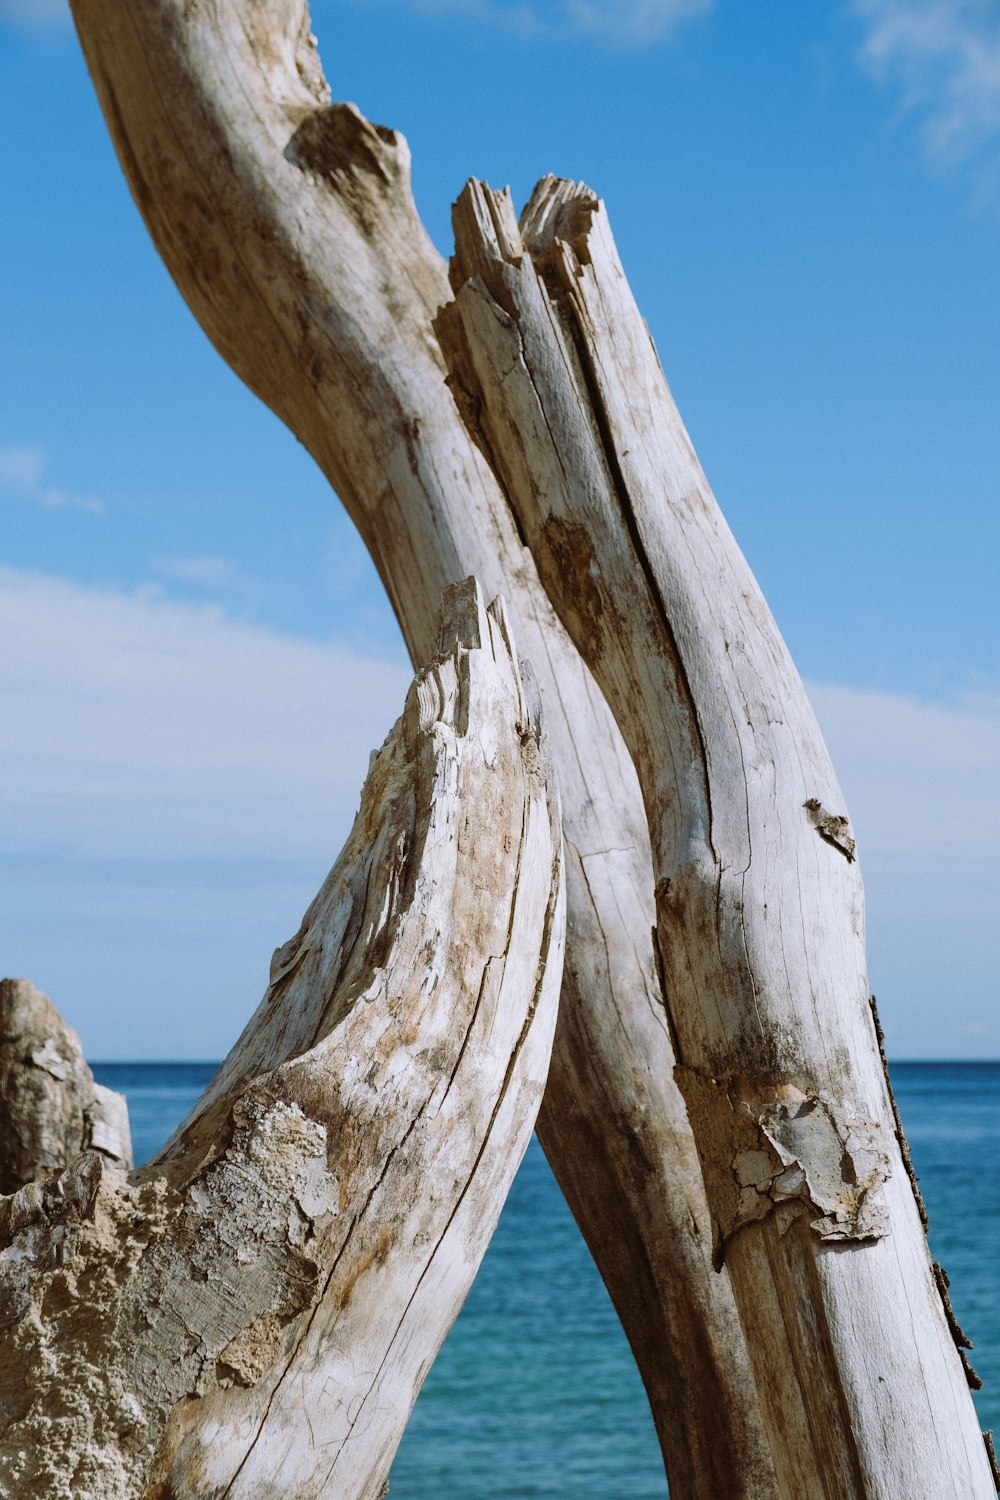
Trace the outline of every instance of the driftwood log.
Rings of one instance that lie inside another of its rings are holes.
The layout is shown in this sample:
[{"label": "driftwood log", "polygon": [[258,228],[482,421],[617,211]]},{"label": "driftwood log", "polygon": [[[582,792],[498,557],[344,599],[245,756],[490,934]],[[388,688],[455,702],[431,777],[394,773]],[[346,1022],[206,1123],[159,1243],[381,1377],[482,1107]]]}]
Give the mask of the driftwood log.
[{"label": "driftwood log", "polygon": [[350,839],[293,938],[275,953],[268,990],[240,1039],[187,1120],[153,1163],[129,1175],[93,1150],[0,1201],[0,1495],[28,1500],[300,1500],[373,1500],[381,1494],[416,1393],[473,1279],[532,1130],[548,1067],[560,980],[565,912],[558,805],[502,605],[486,609],[471,582],[450,594],[439,657],[416,678],[400,720],[373,761]]},{"label": "driftwood log", "polygon": [[569,933],[563,1003],[539,1134],[611,1292],[640,1364],[662,1441],[673,1495],[819,1500],[986,1497],[990,1473],[906,1175],[868,1004],[860,882],[842,798],[794,669],[702,476],[625,283],[601,209],[575,186],[543,183],[519,228],[505,199],[473,186],[460,206],[453,290],[413,210],[405,142],[329,98],[301,0],[71,0],[98,94],[134,195],[168,267],[217,348],[311,450],[350,510],[377,563],[416,660],[428,651],[431,599],[469,570],[508,595],[520,640],[537,667],[564,798]]},{"label": "driftwood log", "polygon": [[718,1265],[728,1265],[747,1338],[782,1493],[808,1500],[984,1500],[995,1491],[963,1365],[933,1271],[917,1201],[907,1172],[873,1016],[866,968],[862,887],[843,799],[806,695],[768,608],[715,503],[692,449],[618,259],[603,205],[582,185],[546,178],[517,224],[509,196],[471,182],[456,206],[455,298],[439,325],[470,427],[487,444],[559,616],[595,672],[635,760],[649,821],[665,999],[684,1093],[704,1173]]},{"label": "driftwood log", "polygon": [[349,511],[378,566],[415,663],[426,659],[434,639],[434,606],[443,588],[470,572],[507,599],[521,648],[535,668],[561,791],[567,861],[568,943],[558,1029],[537,1132],[602,1274],[639,1363],[664,1451],[673,1500],[725,1495],[728,1500],[775,1500],[776,1481],[760,1428],[756,1394],[728,1280],[711,1269],[712,1234],[698,1160],[680,1092],[651,937],[654,914],[649,838],[635,770],[602,695],[551,608],[496,473],[456,410],[433,322],[451,296],[446,265],[430,243],[412,200],[407,142],[395,131],[368,123],[352,105],[331,103],[302,0],[70,0],[90,71],[125,174],[154,241],[183,295],[219,352],[311,451]]}]

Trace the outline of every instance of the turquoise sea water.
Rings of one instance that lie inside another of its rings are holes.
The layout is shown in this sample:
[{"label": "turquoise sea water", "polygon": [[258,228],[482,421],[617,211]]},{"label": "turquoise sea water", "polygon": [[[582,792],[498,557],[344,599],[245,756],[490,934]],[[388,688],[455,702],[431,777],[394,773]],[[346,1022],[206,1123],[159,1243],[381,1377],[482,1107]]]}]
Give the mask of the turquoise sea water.
[{"label": "turquoise sea water", "polygon": [[[534,1140],[516,1180],[477,1280],[422,1390],[392,1471],[390,1500],[438,1500],[442,1492],[468,1500],[662,1500],[666,1492],[655,1436],[638,1375],[604,1289],[540,1151]],[[985,1384],[976,1398],[983,1426],[1000,1427],[1000,1065],[896,1063],[891,1076],[931,1219],[931,1250],[950,1272],[955,1313],[976,1346],[971,1358]],[[137,1161],[145,1160],[162,1144],[212,1075],[212,1065],[95,1064],[98,1080],[128,1094]]]}]

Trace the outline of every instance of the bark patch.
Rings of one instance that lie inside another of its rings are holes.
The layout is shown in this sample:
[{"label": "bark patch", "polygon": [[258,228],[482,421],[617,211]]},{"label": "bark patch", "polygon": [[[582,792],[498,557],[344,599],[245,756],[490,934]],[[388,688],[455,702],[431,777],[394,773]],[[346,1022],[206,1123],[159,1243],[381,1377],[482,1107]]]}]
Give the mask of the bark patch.
[{"label": "bark patch", "polygon": [[822,839],[840,852],[850,862],[855,861],[856,841],[851,833],[849,820],[845,815],[829,813],[817,798],[809,798],[804,805],[809,821]]},{"label": "bark patch", "polygon": [[887,1090],[894,1120],[896,1139],[911,1186],[925,1236],[930,1222],[913,1163],[908,1142],[894,1094],[889,1073],[885,1047],[885,1036],[880,1022],[875,995],[870,995],[869,1001]]},{"label": "bark patch", "polygon": [[285,157],[296,166],[328,179],[371,177],[386,187],[395,187],[405,180],[409,164],[408,152],[396,132],[370,123],[352,104],[335,102],[307,116],[298,127],[286,148]]},{"label": "bark patch", "polygon": [[889,1176],[889,1160],[879,1141],[878,1125],[848,1119],[844,1110],[824,1094],[808,1094],[791,1084],[754,1089],[745,1079],[716,1080],[679,1066],[674,1072],[685,1099],[702,1162],[714,1228],[714,1264],[720,1269],[733,1236],[749,1225],[776,1215],[783,1230],[803,1214],[816,1237],[832,1242],[873,1240],[888,1234],[888,1221],[877,1191]]}]

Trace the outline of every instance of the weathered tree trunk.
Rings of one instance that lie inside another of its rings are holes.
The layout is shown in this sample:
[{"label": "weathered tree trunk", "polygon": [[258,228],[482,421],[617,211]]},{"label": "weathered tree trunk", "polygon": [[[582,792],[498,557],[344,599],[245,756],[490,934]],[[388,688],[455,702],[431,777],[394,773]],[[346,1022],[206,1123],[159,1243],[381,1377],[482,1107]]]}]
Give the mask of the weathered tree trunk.
[{"label": "weathered tree trunk", "polygon": [[471,183],[456,208],[455,301],[440,322],[470,426],[493,456],[552,600],[597,677],[635,759],[649,820],[656,880],[657,929],[678,1068],[704,1172],[718,1264],[728,1265],[757,1378],[782,1493],[798,1500],[983,1500],[995,1490],[963,1367],[934,1277],[914,1193],[903,1160],[869,998],[861,882],[843,799],[805,693],[763,599],[702,475],[619,263],[602,205],[582,186],[549,178],[539,185],[519,228],[508,196]]},{"label": "weathered tree trunk", "polygon": [[373,761],[351,837],[295,935],[273,958],[270,987],[244,1033],[191,1115],[153,1163],[128,1177],[94,1153],[0,1201],[0,1311],[6,1337],[0,1368],[0,1494],[42,1500],[314,1500],[373,1500],[380,1495],[415,1395],[473,1279],[530,1135],[544,1086],[556,1016],[565,916],[558,807],[502,606],[485,611],[478,588],[461,585],[450,597],[439,658],[416,678],[402,717]]},{"label": "weathered tree trunk", "polygon": [[0,981],[0,1194],[10,1194],[50,1169],[64,1167],[84,1150],[93,1149],[127,1170],[132,1166],[131,1142],[126,1098],[96,1083],[84,1057],[78,1034],[65,1024],[51,1001],[26,980],[7,979]]},{"label": "weathered tree trunk", "polygon": [[567,847],[569,939],[560,1019],[538,1134],[591,1248],[638,1359],[666,1456],[672,1496],[773,1500],[776,1480],[761,1434],[754,1388],[726,1274],[711,1273],[711,1235],[700,1171],[674,1068],[650,932],[654,917],[649,843],[635,772],[607,706],[551,609],[495,474],[457,416],[432,322],[450,295],[445,266],[426,236],[411,199],[407,144],[393,131],[371,125],[350,105],[330,104],[302,0],[143,0],[71,0],[88,63],[126,175],[158,249],[203,327],[228,362],[306,445],[337,489],[375,559],[415,660],[424,660],[432,638],[432,606],[444,586],[471,571],[508,600],[521,647],[535,667],[561,786]]}]

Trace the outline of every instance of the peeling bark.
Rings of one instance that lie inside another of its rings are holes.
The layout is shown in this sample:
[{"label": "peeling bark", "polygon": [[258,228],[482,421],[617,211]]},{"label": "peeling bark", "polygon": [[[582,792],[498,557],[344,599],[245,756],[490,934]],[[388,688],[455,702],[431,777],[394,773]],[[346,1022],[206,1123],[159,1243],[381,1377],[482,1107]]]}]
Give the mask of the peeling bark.
[{"label": "peeling bark", "polygon": [[870,995],[869,1000],[885,1085],[892,1112],[896,1141],[905,1170],[909,1179],[923,1230],[927,1232],[929,1221],[926,1206],[919,1185],[919,1181],[913,1164],[909,1146],[892,1087],[885,1049],[885,1036],[880,1022],[875,995]]},{"label": "peeling bark", "polygon": [[1000,1466],[997,1459],[992,1430],[983,1433],[985,1447],[992,1475],[997,1493],[1000,1494]]},{"label": "peeling bark", "polygon": [[849,819],[844,815],[828,813],[817,798],[810,798],[804,804],[809,821],[821,838],[839,850],[850,863],[855,857],[856,842],[850,831]]},{"label": "peeling bark", "polygon": [[729,1244],[741,1230],[772,1215],[784,1233],[803,1213],[819,1239],[864,1241],[881,1238],[890,1230],[879,1190],[889,1176],[890,1164],[877,1131],[864,1120],[851,1123],[837,1117],[831,1101],[788,1084],[759,1088],[744,1079],[722,1082],[679,1067],[678,1076],[710,1181],[709,1196],[715,1211],[715,1263],[721,1269]]},{"label": "peeling bark", "polygon": [[305,444],[339,493],[373,556],[415,661],[425,660],[433,640],[433,608],[442,588],[471,571],[507,599],[518,638],[536,671],[563,800],[570,926],[564,987],[550,1078],[538,1124],[540,1139],[612,1295],[646,1382],[675,1500],[725,1494],[728,1500],[775,1500],[775,1479],[760,1429],[756,1395],[726,1273],[711,1273],[711,1228],[695,1149],[680,1093],[650,933],[654,915],[648,834],[633,766],[604,700],[551,608],[476,429],[470,436],[457,412],[432,320],[450,296],[446,268],[419,222],[410,191],[408,150],[403,137],[329,97],[302,0],[143,0],[72,0],[73,11],[102,108],[133,194],[160,253],[206,333],[235,370]]},{"label": "peeling bark", "polygon": [[187,1120],[153,1162],[128,1176],[93,1150],[0,1201],[0,1494],[43,1500],[313,1500],[373,1500],[380,1495],[414,1398],[475,1274],[529,1138],[545,1083],[560,983],[565,910],[558,808],[534,710],[520,678],[509,621],[500,602],[486,610],[472,581],[450,592],[439,654],[409,690],[405,711],[372,763],[353,833],[294,937],[275,953],[268,990],[243,1034]]},{"label": "peeling bark", "polygon": [[583,186],[549,178],[540,183],[518,226],[509,197],[471,182],[456,206],[455,300],[437,323],[467,418],[481,431],[551,598],[605,694],[636,763],[650,830],[666,1004],[713,1221],[717,1260],[728,1267],[754,1367],[782,1494],[800,1500],[970,1500],[993,1492],[978,1425],[935,1281],[917,1206],[904,1166],[869,1002],[861,886],[844,802],[806,696],[764,600],[716,505],[687,437],[620,265],[602,204]]}]

